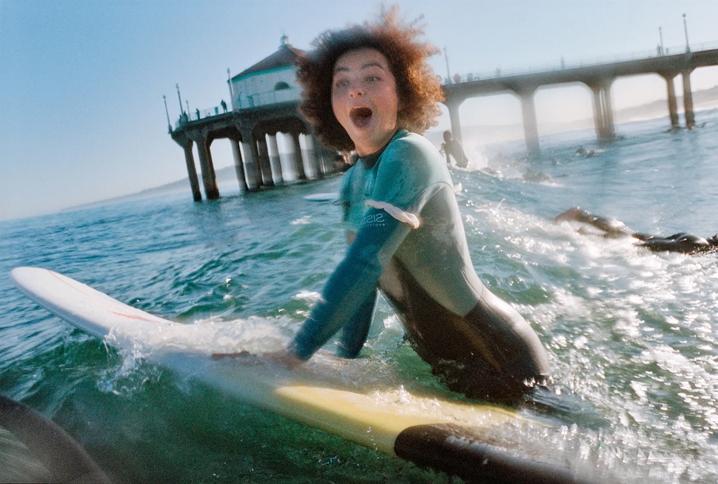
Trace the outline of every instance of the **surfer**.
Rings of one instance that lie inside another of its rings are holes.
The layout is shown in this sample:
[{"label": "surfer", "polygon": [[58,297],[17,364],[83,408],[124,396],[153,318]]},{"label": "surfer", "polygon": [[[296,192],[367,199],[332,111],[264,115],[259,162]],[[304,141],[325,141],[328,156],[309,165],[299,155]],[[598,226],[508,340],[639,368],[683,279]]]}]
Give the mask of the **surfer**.
[{"label": "surfer", "polygon": [[456,165],[462,168],[466,168],[468,164],[468,159],[459,140],[453,138],[450,130],[443,131],[443,137],[444,141],[441,145],[441,152],[443,152],[446,158],[446,165],[451,165],[450,159],[453,158]]},{"label": "surfer", "polygon": [[450,175],[440,153],[421,133],[434,123],[442,93],[438,80],[428,65],[427,57],[437,52],[433,46],[419,41],[422,30],[415,25],[401,24],[393,8],[378,22],[324,33],[315,41],[315,49],[299,60],[298,78],[303,87],[302,112],[324,144],[341,151],[355,151],[359,159],[344,175],[340,196],[350,244],[344,258],[326,282],[321,297],[287,349],[264,356],[291,368],[307,360],[339,330],[338,355],[349,358],[357,357],[367,337],[379,287],[397,311],[412,347],[452,389],[472,397],[517,404],[535,385],[542,385],[548,377],[547,355],[536,333],[518,312],[483,285],[474,271]]},{"label": "surfer", "polygon": [[683,232],[664,237],[636,232],[627,227],[623,222],[615,219],[594,215],[578,207],[574,207],[560,214],[553,219],[557,222],[566,221],[574,221],[584,223],[602,231],[604,236],[612,238],[625,237],[632,237],[638,240],[637,245],[655,252],[676,252],[692,254],[718,251],[718,233],[708,239]]}]

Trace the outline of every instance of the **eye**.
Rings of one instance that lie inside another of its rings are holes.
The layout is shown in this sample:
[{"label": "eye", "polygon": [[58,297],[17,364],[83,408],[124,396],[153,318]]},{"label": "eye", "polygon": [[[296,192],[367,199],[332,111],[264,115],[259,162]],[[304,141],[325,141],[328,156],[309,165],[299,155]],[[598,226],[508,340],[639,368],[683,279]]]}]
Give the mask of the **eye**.
[{"label": "eye", "polygon": [[339,79],[334,82],[334,87],[337,88],[344,88],[348,86],[349,85],[349,81],[345,79]]},{"label": "eye", "polygon": [[381,80],[382,79],[378,76],[374,75],[369,75],[371,76],[367,76],[366,81],[371,83],[376,82]]}]

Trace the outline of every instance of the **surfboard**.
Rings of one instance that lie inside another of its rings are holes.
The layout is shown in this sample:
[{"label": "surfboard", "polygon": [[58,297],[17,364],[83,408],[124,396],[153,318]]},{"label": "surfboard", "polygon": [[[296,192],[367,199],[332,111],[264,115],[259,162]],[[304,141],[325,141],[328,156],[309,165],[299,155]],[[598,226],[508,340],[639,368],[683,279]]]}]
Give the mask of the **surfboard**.
[{"label": "surfboard", "polygon": [[[148,338],[154,349],[145,355],[148,360],[218,389],[242,401],[337,435],[375,450],[471,480],[487,480],[491,482],[577,482],[576,476],[566,468],[547,464],[494,445],[492,435],[504,425],[541,425],[511,410],[495,406],[411,395],[407,396],[375,389],[360,392],[342,387],[324,378],[294,370],[280,369],[268,364],[249,364],[241,359],[212,359],[210,350],[179,349],[160,338]],[[149,327],[155,335],[189,324],[178,323],[150,314],[121,302],[76,280],[45,268],[22,267],[11,270],[11,279],[31,299],[70,324],[115,346],[146,336]]]},{"label": "surfboard", "polygon": [[339,194],[335,192],[327,192],[325,193],[317,193],[306,195],[303,198],[308,201],[319,202],[330,201],[334,201],[339,198]]}]

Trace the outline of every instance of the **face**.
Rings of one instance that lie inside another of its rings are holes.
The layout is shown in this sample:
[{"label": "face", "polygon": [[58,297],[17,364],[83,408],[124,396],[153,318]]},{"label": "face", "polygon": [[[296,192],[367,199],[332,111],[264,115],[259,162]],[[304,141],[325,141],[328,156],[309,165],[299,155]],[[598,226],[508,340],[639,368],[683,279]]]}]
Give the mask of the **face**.
[{"label": "face", "polygon": [[340,56],[335,63],[333,72],[332,93],[332,107],[335,116],[354,144],[357,152],[361,157],[380,150],[389,140],[397,129],[397,115],[399,104],[395,78],[384,55],[376,49],[362,48],[349,51]]}]

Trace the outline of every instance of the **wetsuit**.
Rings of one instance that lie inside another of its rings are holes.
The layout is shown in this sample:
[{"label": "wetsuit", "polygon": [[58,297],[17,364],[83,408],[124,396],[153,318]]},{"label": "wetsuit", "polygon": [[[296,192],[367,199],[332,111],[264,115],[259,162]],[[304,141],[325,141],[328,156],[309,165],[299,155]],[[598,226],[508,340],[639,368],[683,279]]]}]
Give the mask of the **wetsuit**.
[{"label": "wetsuit", "polygon": [[446,160],[447,165],[450,164],[450,157],[453,157],[456,163],[456,165],[462,168],[466,168],[468,164],[468,159],[461,145],[458,141],[459,140],[451,139],[442,143],[442,147],[445,152]]},{"label": "wetsuit", "polygon": [[588,224],[603,231],[606,237],[615,237],[630,236],[641,241],[637,245],[647,248],[655,252],[678,252],[690,254],[718,251],[718,233],[709,239],[681,232],[664,237],[631,231],[624,223],[612,218],[608,218],[592,214],[578,207],[574,207],[565,211],[554,218],[555,222],[568,221],[575,221]]},{"label": "wetsuit", "polygon": [[356,238],[324,287],[322,297],[289,347],[297,357],[307,359],[341,328],[339,355],[355,357],[366,340],[378,285],[394,306],[404,325],[407,336],[416,351],[451,388],[473,397],[512,402],[521,397],[532,384],[544,380],[549,371],[545,351],[534,331],[513,308],[490,292],[477,278],[470,258],[463,226],[449,173],[438,152],[429,141],[418,135],[400,129],[380,153],[359,159],[344,176],[341,194],[347,224],[356,232]]}]

